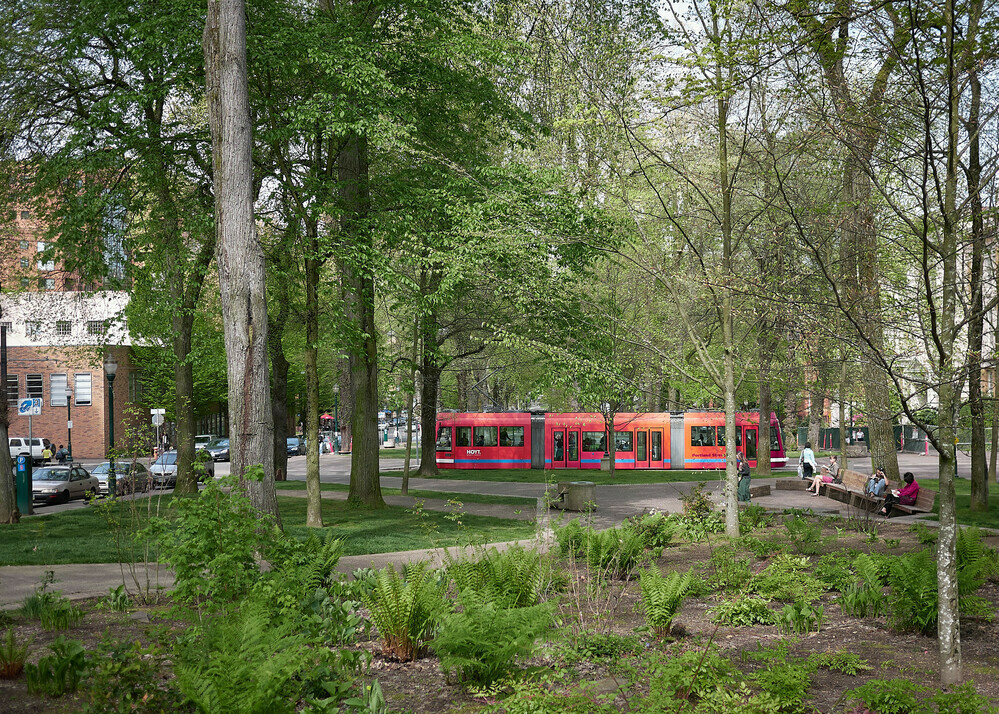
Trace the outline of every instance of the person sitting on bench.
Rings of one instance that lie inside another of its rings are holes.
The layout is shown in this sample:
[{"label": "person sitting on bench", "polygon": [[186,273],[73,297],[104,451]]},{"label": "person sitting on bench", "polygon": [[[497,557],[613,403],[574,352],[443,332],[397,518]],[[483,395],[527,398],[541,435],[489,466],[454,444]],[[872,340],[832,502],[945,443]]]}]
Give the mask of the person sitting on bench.
[{"label": "person sitting on bench", "polygon": [[915,504],[918,497],[919,486],[914,479],[914,475],[910,472],[906,472],[903,478],[906,484],[902,489],[893,490],[885,496],[885,505],[881,510],[881,514],[887,517],[891,514],[892,508],[895,504],[906,505],[911,505]]}]

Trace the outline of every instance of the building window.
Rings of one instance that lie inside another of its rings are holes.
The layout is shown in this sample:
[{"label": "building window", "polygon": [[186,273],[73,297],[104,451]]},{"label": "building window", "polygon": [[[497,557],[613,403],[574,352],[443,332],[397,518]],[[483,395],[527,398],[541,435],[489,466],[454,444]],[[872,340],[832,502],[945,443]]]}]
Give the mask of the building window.
[{"label": "building window", "polygon": [[26,288],[30,287],[30,280],[27,278],[21,278],[21,286],[22,288]]},{"label": "building window", "polygon": [[64,320],[60,320],[56,322],[56,334],[62,336],[68,336],[72,334],[72,322]]},{"label": "building window", "polygon": [[46,290],[55,290],[55,278],[46,278],[40,281],[40,287]]},{"label": "building window", "polygon": [[46,243],[42,241],[38,241],[40,242],[37,242],[37,252],[39,253],[43,253],[46,249],[48,247]]},{"label": "building window", "polygon": [[22,220],[29,220],[31,217],[31,212],[28,210],[22,210],[20,215]]},{"label": "building window", "polygon": [[7,375],[7,395],[8,405],[15,408],[18,404],[20,398],[19,385],[19,379],[17,375]]},{"label": "building window", "polygon": [[57,407],[62,406],[66,406],[67,402],[66,390],[67,386],[67,374],[50,374],[50,406]]},{"label": "building window", "polygon": [[87,335],[103,336],[106,332],[106,322],[102,320],[92,320],[86,322]]},{"label": "building window", "polygon": [[27,258],[21,258],[20,261],[20,267],[23,269],[28,269],[30,266],[30,260]]},{"label": "building window", "polygon": [[29,248],[29,242],[26,240],[20,240],[19,243],[19,248],[22,250],[28,250]]},{"label": "building window", "polygon": [[143,393],[141,376],[141,372],[137,370],[131,370],[128,375],[129,379],[128,385],[129,389],[129,403],[141,404],[143,400]]},{"label": "building window", "polygon": [[26,377],[26,396],[30,398],[43,398],[43,375],[39,374],[28,374]]},{"label": "building window", "polygon": [[41,335],[42,325],[41,321],[25,321],[25,333],[27,337],[37,337]]},{"label": "building window", "polygon": [[92,378],[90,373],[75,373],[74,405],[91,405],[92,401]]}]

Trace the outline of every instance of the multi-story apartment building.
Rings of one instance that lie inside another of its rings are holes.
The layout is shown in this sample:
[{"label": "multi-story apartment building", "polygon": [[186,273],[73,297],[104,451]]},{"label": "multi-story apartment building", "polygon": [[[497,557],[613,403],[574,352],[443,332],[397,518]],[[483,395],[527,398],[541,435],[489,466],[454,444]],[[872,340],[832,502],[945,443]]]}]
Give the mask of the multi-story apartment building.
[{"label": "multi-story apartment building", "polygon": [[[28,417],[17,414],[18,401],[28,397],[41,399],[41,414],[31,418],[32,436],[46,438],[58,445],[71,445],[74,459],[103,458],[110,446],[111,421],[113,417],[116,446],[123,448],[125,438],[135,439],[136,430],[149,424],[148,411],[142,408],[141,380],[131,361],[130,341],[122,313],[128,302],[128,293],[103,290],[81,284],[77,276],[67,272],[50,258],[49,246],[38,239],[44,233],[28,209],[19,207],[11,218],[0,256],[0,325],[6,333],[7,393],[11,436],[28,436]],[[104,365],[108,353],[118,363],[114,384],[114,415],[110,413],[110,393]]]}]

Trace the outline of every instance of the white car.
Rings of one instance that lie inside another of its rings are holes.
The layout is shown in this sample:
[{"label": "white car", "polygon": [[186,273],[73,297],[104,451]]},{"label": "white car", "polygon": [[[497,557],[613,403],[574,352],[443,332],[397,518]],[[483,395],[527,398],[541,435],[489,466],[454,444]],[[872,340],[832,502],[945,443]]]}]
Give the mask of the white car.
[{"label": "white car", "polygon": [[43,451],[48,446],[54,454],[55,449],[49,440],[35,437],[31,439],[31,445],[29,449],[29,439],[25,437],[9,437],[9,451],[12,461],[16,459],[19,454],[31,454],[33,463],[38,464],[42,463],[43,459]]},{"label": "white car", "polygon": [[90,497],[95,497],[99,491],[100,486],[97,478],[92,476],[83,468],[79,466],[47,466],[35,470],[32,475],[32,485],[33,501],[38,504],[45,504],[64,503],[77,498]]},{"label": "white car", "polygon": [[[177,477],[177,461],[178,455],[176,451],[169,451],[161,454],[149,467],[154,488],[171,488],[176,485]],[[206,450],[195,451],[195,463],[203,466],[205,470],[197,475],[199,481],[209,477],[214,477],[214,463]]]}]

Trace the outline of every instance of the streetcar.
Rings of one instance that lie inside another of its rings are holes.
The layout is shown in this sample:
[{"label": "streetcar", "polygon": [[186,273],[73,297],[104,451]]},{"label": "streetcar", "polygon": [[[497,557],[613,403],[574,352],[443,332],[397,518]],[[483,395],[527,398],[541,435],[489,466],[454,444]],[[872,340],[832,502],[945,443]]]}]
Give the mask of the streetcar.
[{"label": "streetcar", "polygon": [[[438,413],[436,428],[436,462],[440,469],[598,469],[608,452],[608,435],[603,415],[596,413],[446,413]],[[717,411],[689,411],[662,413],[619,413],[614,416],[615,469],[692,470],[724,469],[726,461],[725,444],[725,414]],[[746,457],[751,467],[756,467],[759,449],[759,412],[737,412],[736,417],[736,446]],[[775,468],[788,463],[776,414],[770,413],[770,462]]]}]

